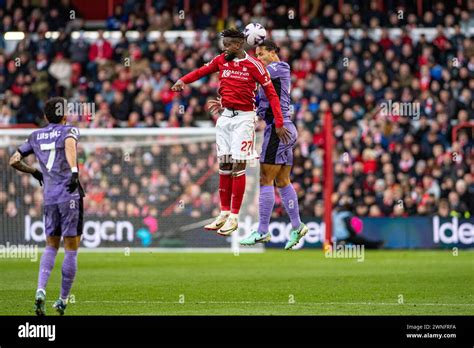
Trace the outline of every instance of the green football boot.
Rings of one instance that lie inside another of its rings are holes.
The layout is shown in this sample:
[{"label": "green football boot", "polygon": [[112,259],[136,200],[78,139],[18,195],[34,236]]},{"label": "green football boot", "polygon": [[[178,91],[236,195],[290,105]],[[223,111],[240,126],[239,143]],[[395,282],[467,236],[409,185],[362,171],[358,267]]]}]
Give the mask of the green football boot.
[{"label": "green football boot", "polygon": [[288,242],[287,242],[285,246],[285,250],[287,250],[291,249],[296,245],[297,245],[300,240],[308,231],[309,230],[307,226],[303,223],[301,223],[298,229],[295,229],[290,232],[290,238]]},{"label": "green football boot", "polygon": [[270,232],[265,233],[267,234],[261,235],[259,232],[255,231],[251,233],[251,235],[244,239],[240,241],[240,244],[244,246],[249,246],[254,245],[257,243],[262,243],[270,241],[271,237],[271,236]]}]

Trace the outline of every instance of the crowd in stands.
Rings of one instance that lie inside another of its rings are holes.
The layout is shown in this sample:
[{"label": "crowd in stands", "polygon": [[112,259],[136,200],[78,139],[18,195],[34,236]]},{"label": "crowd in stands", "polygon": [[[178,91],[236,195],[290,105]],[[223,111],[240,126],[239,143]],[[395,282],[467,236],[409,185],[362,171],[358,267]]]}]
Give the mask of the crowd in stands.
[{"label": "crowd in stands", "polygon": [[[86,216],[109,217],[116,218],[153,216],[154,217],[184,215],[206,218],[213,213],[218,204],[217,198],[210,193],[214,191],[216,183],[212,176],[199,185],[195,183],[208,172],[213,172],[217,166],[212,142],[208,141],[184,145],[149,145],[157,139],[140,137],[140,140],[149,141],[147,146],[138,146],[131,150],[121,147],[122,138],[109,145],[97,146],[90,143],[79,147],[78,158],[82,184],[86,190],[85,210]],[[13,218],[22,212],[34,218],[42,218],[42,191],[38,184],[27,175],[20,175],[11,171],[2,171],[2,185],[0,189],[0,213]],[[0,148],[0,165],[4,168],[8,168],[9,149]],[[34,164],[34,155],[25,160]],[[170,222],[176,224],[176,219],[171,218]]]},{"label": "crowd in stands", "polygon": [[[181,0],[155,0],[150,2],[135,0],[127,0],[115,5],[110,16],[104,19],[104,29],[125,31],[130,30],[211,30],[222,24],[224,14],[227,26],[242,27],[251,22],[257,22],[269,29],[282,29],[297,28],[307,29],[323,27],[328,28],[374,28],[378,27],[397,28],[402,26],[415,27],[435,27],[439,25],[451,27],[457,22],[464,30],[474,25],[472,0],[466,0],[449,2],[438,0],[426,0],[422,2],[421,15],[418,2],[407,0],[353,0],[341,2],[337,0],[315,0],[290,2],[281,0],[263,2],[252,0],[229,0],[227,14],[222,12],[222,6],[216,6],[213,2],[205,0],[197,1],[189,1],[189,8],[185,8],[185,2]],[[81,19],[82,15],[70,0],[0,0],[0,31],[20,31],[36,33],[46,30],[54,31],[68,29],[72,24],[71,19]],[[73,25],[81,27],[85,24],[80,21]]]},{"label": "crowd in stands", "polygon": [[[472,128],[461,129],[454,140],[451,134],[454,125],[474,121],[473,93],[474,89],[474,43],[467,30],[474,25],[474,2],[468,1],[461,6],[448,6],[443,2],[436,2],[419,17],[409,1],[383,1],[384,8],[377,7],[378,1],[347,1],[338,12],[338,1],[320,1],[304,2],[304,17],[298,18],[299,8],[294,8],[297,25],[289,18],[287,5],[280,4],[264,9],[258,4],[230,1],[230,17],[225,25],[242,27],[250,21],[260,22],[269,28],[312,27],[364,28],[362,38],[357,39],[346,29],[341,40],[333,44],[322,33],[311,39],[306,30],[302,40],[279,40],[281,59],[292,67],[292,111],[299,133],[292,178],[300,197],[302,215],[322,217],[323,211],[323,114],[330,111],[334,118],[334,140],[335,204],[350,203],[359,216],[397,216],[430,215],[470,217],[474,212],[474,157]],[[113,46],[100,31],[98,39],[90,43],[82,35],[73,41],[67,31],[68,21],[63,20],[73,8],[70,1],[62,0],[55,6],[31,7],[29,2],[6,1],[1,9],[0,31],[17,30],[38,34],[37,41],[27,35],[12,53],[5,53],[0,40],[0,126],[33,123],[42,125],[42,104],[51,95],[67,96],[69,101],[95,103],[95,115],[81,115],[70,120],[82,128],[117,127],[196,127],[199,121],[215,122],[216,116],[208,112],[205,102],[216,97],[218,79],[216,74],[188,86],[181,95],[173,93],[170,88],[179,77],[202,65],[220,52],[218,45],[219,8],[204,2],[193,3],[193,13],[181,19],[177,10],[166,1],[153,1],[154,6],[145,10],[141,2],[125,1],[104,23],[104,30],[140,30],[139,39],[131,41],[124,36]],[[87,212],[133,215],[151,211],[158,215],[177,201],[186,201],[173,212],[196,217],[209,215],[218,207],[217,184],[210,179],[203,185],[196,185],[195,181],[216,165],[215,150],[208,143],[200,145],[178,145],[173,148],[145,147],[128,154],[134,161],[124,161],[125,152],[112,148],[98,148],[92,153],[82,150],[81,177],[88,193]],[[16,184],[7,184],[4,174],[0,193],[0,212],[11,215],[24,206],[34,210],[40,198],[34,182],[23,175]],[[163,38],[148,42],[145,30],[189,30],[209,30],[209,39],[199,37],[189,46],[181,38],[169,43]],[[413,38],[410,30],[415,27],[436,27],[436,37],[431,41],[422,35],[418,41]],[[366,28],[383,27],[381,38],[374,41]],[[5,169],[9,152],[0,147],[0,166]],[[61,30],[60,36],[55,41],[46,37],[47,30]],[[400,36],[390,37],[387,28],[402,27]],[[274,216],[285,215],[278,199]],[[20,196],[14,194],[21,189],[30,194]],[[452,35],[447,34],[447,27],[455,29]],[[408,106],[409,110],[395,109],[401,105]]]}]

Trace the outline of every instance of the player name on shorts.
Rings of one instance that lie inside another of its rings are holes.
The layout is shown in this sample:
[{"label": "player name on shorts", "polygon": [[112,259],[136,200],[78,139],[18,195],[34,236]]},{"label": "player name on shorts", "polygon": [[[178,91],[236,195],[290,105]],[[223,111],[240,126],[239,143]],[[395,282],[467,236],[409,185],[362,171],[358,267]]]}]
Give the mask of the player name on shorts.
[{"label": "player name on shorts", "polygon": [[365,259],[365,249],[364,245],[342,244],[338,244],[338,246],[335,242],[331,245],[325,248],[325,258],[356,258],[358,262],[363,262]]},{"label": "player name on shorts", "polygon": [[41,325],[29,324],[29,322],[24,323],[26,324],[18,326],[18,337],[23,338],[46,338],[50,341],[55,341],[55,325]]}]

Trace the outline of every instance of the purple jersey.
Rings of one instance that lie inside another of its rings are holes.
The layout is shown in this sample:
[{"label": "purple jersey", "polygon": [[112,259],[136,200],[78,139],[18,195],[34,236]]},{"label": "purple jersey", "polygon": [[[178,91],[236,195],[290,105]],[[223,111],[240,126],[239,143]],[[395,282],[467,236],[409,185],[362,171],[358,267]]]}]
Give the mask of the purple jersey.
[{"label": "purple jersey", "polygon": [[21,145],[18,150],[23,157],[29,156],[27,155],[34,153],[39,162],[44,179],[44,205],[56,204],[80,199],[79,189],[71,194],[67,192],[67,185],[70,181],[72,173],[66,158],[65,149],[65,139],[71,137],[78,140],[79,136],[79,132],[77,128],[69,125],[53,124],[49,125],[32,133],[23,145]]},{"label": "purple jersey", "polygon": [[[290,88],[291,84],[290,67],[286,62],[280,62],[273,62],[267,66],[267,70],[269,71],[272,82],[280,100],[280,103],[283,116],[285,122],[291,121],[289,110],[290,106]],[[274,123],[274,117],[268,100],[262,88],[260,86],[259,93],[259,102],[257,110],[257,115],[261,118],[265,120],[268,125]]]}]

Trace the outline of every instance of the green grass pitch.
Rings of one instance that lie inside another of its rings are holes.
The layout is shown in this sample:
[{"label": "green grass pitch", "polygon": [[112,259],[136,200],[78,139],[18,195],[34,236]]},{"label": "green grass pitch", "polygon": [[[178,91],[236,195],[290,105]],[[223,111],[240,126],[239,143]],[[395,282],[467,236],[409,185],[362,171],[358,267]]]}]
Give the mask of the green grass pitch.
[{"label": "green grass pitch", "polygon": [[[241,253],[238,257],[233,254],[173,253],[132,253],[129,257],[121,253],[80,253],[78,274],[72,292],[75,302],[69,304],[65,315],[474,315],[474,252],[461,250],[455,257],[451,250],[439,251],[366,251],[364,261],[325,258],[322,250],[301,250],[295,251],[269,250],[260,254]],[[33,302],[39,264],[26,259],[0,259],[0,315],[33,315]],[[58,256],[47,290],[47,314],[56,315],[50,306],[59,294],[62,254]]]}]

